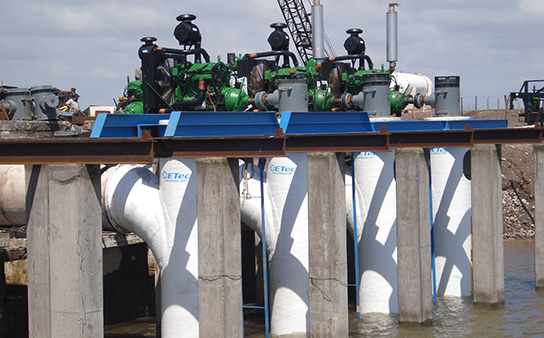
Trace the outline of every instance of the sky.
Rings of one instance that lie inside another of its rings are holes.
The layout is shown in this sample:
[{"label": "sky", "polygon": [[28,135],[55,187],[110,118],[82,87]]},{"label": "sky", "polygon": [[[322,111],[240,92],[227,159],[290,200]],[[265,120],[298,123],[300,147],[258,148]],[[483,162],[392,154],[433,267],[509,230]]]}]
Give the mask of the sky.
[{"label": "sky", "polygon": [[[218,55],[224,61],[228,52],[239,54],[270,50],[267,39],[271,31],[270,23],[285,21],[276,0],[265,0],[192,1],[184,0],[73,0],[68,2],[57,0],[2,0],[0,27],[0,83],[23,88],[48,84],[65,91],[75,86],[80,96],[80,105],[84,108],[90,105],[113,105],[113,100],[122,94],[129,75],[132,81],[136,69],[141,65],[137,52],[142,43],[140,39],[146,36],[156,37],[158,46],[178,48],[173,32],[180,14],[190,13],[198,16],[194,22],[199,28],[202,35],[202,44],[214,61]],[[490,108],[496,108],[498,103],[504,108],[504,95],[519,90],[524,80],[544,79],[544,47],[541,30],[544,20],[544,0],[398,0],[399,44],[397,71],[407,73],[421,73],[432,79],[436,76],[460,75],[461,93],[465,110],[473,109],[476,95],[478,99],[478,108],[485,109],[489,97]],[[325,29],[337,55],[346,55],[343,45],[348,28],[362,28],[367,51],[376,67],[386,65],[386,16],[389,0],[321,0],[324,10]],[[304,0],[308,13],[311,6]]]}]

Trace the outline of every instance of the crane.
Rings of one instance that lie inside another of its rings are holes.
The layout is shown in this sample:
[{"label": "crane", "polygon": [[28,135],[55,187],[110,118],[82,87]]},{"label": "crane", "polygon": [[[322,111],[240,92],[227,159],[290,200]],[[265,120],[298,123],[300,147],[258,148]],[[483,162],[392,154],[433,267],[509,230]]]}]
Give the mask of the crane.
[{"label": "crane", "polygon": [[[312,42],[312,25],[307,11],[302,0],[277,0],[287,25],[287,27],[292,37],[301,60],[305,63],[313,57]],[[325,32],[324,33],[324,48],[325,56],[330,57],[336,54]]]}]

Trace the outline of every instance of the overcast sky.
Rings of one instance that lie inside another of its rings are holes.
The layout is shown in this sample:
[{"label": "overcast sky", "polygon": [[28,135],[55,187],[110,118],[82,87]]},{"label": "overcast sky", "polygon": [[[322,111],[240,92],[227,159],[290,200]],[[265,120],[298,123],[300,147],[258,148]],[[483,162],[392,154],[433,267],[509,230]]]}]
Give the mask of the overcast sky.
[{"label": "overcast sky", "polygon": [[[135,69],[141,67],[137,52],[143,36],[155,36],[159,46],[176,48],[178,44],[172,33],[177,23],[176,18],[179,14],[194,13],[203,38],[202,45],[214,60],[219,54],[224,61],[228,51],[239,54],[269,50],[267,38],[271,30],[268,24],[284,21],[276,0],[231,0],[227,1],[197,0],[133,0],[49,1],[35,0],[2,0],[0,27],[0,80],[3,84],[25,88],[40,85],[52,85],[64,91],[76,87],[81,96],[80,103],[83,108],[89,105],[113,105],[113,99],[121,95],[128,75],[133,80]],[[474,97],[478,96],[479,108],[484,108],[489,96],[492,108],[496,108],[497,100],[512,91],[518,91],[524,79],[544,79],[542,31],[544,23],[544,0],[399,0],[399,58],[397,71],[408,73],[421,73],[433,79],[437,75],[459,75],[461,79],[461,91],[466,109],[473,107]],[[386,62],[386,16],[389,0],[320,0],[324,7],[325,29],[338,55],[346,54],[343,45],[347,28],[362,28],[368,52],[377,67]]]}]

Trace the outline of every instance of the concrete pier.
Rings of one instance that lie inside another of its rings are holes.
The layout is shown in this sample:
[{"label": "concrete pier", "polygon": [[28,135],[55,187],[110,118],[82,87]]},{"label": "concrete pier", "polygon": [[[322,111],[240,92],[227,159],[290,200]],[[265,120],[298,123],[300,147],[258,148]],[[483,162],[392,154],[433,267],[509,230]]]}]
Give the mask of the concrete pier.
[{"label": "concrete pier", "polygon": [[238,159],[218,158],[216,159],[196,159],[197,175],[197,196],[199,271],[199,317],[200,337],[243,337],[242,291],[241,278],[241,245]]},{"label": "concrete pier", "polygon": [[473,262],[473,296],[474,302],[495,305],[504,303],[504,260],[503,237],[502,192],[501,163],[500,145],[476,145],[471,150],[472,200]]},{"label": "concrete pier", "polygon": [[347,289],[347,264],[345,200],[344,165],[344,153],[308,153],[308,209],[309,231],[309,307],[310,333],[312,337],[349,337]]},{"label": "concrete pier", "polygon": [[28,287],[29,337],[43,338],[62,337],[103,337],[103,314],[102,233],[100,178],[100,169],[98,165],[85,165],[68,164],[58,165],[27,166],[27,191],[26,206],[28,222],[27,236],[28,246]]},{"label": "concrete pier", "polygon": [[397,236],[398,278],[399,320],[402,323],[415,323],[430,324],[432,320],[432,294],[431,261],[430,214],[429,180],[428,165],[428,153],[420,148],[396,150],[396,160],[395,164],[397,197]]},{"label": "concrete pier", "polygon": [[535,272],[536,288],[544,288],[544,144],[533,144],[533,151],[534,155],[535,189],[534,193],[535,199],[535,267]]}]

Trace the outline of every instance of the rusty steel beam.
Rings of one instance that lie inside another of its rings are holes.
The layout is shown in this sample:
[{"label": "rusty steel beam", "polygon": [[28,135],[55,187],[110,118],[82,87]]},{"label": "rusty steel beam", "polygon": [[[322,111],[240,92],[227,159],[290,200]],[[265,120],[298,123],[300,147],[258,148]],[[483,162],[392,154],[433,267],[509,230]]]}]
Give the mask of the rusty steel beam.
[{"label": "rusty steel beam", "polygon": [[304,135],[284,135],[280,133],[274,136],[257,136],[206,138],[152,138],[149,132],[143,131],[143,138],[94,139],[79,137],[28,139],[0,139],[0,164],[54,164],[69,163],[92,164],[143,163],[152,163],[154,158],[189,157],[232,157],[236,158],[285,156],[285,152],[339,152],[384,151],[394,148],[420,147],[424,148],[443,147],[469,147],[478,144],[543,143],[543,128],[538,125],[530,128],[486,129],[471,129],[448,131],[388,132],[384,129],[376,133]]},{"label": "rusty steel beam", "polygon": [[258,136],[254,137],[216,138],[154,138],[155,157],[162,158],[185,158],[208,157],[229,157],[233,158],[252,157],[266,157],[285,156],[285,136],[265,137]]},{"label": "rusty steel beam", "polygon": [[372,151],[386,151],[390,149],[389,140],[389,134],[385,133],[362,133],[360,134],[332,134],[310,135],[290,135],[286,140],[286,152],[349,152]]},{"label": "rusty steel beam", "polygon": [[423,132],[401,132],[391,133],[389,140],[390,146],[392,148],[413,148],[417,147],[424,148],[447,147],[471,147],[473,144],[473,131],[425,131]]},{"label": "rusty steel beam", "polygon": [[526,143],[539,143],[543,142],[543,129],[538,126],[531,128],[520,128],[498,129],[483,129],[474,131],[474,143],[483,144],[503,144]]},{"label": "rusty steel beam", "polygon": [[153,139],[100,139],[78,138],[42,138],[40,139],[0,139],[0,164],[59,164],[66,163],[89,164],[145,163],[152,163],[154,158],[153,143]]}]

